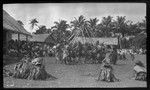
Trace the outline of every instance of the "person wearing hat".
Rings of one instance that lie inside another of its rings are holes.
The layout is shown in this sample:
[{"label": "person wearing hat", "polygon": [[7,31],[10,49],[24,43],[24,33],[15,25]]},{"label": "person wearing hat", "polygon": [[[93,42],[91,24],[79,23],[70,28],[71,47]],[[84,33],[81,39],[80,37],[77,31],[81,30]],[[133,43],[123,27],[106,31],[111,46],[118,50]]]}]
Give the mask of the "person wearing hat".
[{"label": "person wearing hat", "polygon": [[133,69],[134,71],[134,77],[132,79],[143,81],[146,81],[146,76],[147,72],[145,67],[143,63],[142,62],[138,60],[137,63],[136,61]]}]

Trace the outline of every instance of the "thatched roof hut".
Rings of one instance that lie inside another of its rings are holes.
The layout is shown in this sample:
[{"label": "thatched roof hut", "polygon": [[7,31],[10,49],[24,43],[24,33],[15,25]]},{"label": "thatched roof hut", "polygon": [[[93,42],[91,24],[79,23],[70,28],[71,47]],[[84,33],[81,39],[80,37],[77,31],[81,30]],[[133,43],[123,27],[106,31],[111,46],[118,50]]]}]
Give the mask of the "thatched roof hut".
[{"label": "thatched roof hut", "polygon": [[[35,42],[35,43],[42,43],[43,45],[48,44],[48,45],[53,46],[55,44],[49,38],[50,37],[50,34],[34,34],[32,37],[32,38],[30,38],[30,40],[31,42]],[[48,41],[49,40],[49,41]]]},{"label": "thatched roof hut", "polygon": [[102,43],[106,45],[118,45],[118,38],[95,38],[89,37],[91,38],[79,37],[74,37],[76,38],[72,41],[75,42],[81,42],[82,44],[88,42],[86,43],[91,43],[95,44],[98,40],[99,44],[103,44]]},{"label": "thatched roof hut", "polygon": [[31,34],[25,30],[25,28],[21,25],[12,17],[4,10],[3,11],[3,30],[8,30],[14,33],[18,33],[26,35],[31,36]]},{"label": "thatched roof hut", "polygon": [[29,36],[33,37],[32,36],[29,32],[28,33],[22,25],[21,25],[12,17],[4,10],[3,11],[3,50],[4,54],[7,54],[8,44],[9,40],[13,39],[12,38],[12,33],[14,33],[18,34],[18,40],[20,40],[20,34],[25,35],[26,36],[26,40],[28,40],[28,36]]},{"label": "thatched roof hut", "polygon": [[45,39],[50,35],[48,34],[35,34],[31,36],[33,37],[29,40],[31,41],[34,42],[45,42]]}]

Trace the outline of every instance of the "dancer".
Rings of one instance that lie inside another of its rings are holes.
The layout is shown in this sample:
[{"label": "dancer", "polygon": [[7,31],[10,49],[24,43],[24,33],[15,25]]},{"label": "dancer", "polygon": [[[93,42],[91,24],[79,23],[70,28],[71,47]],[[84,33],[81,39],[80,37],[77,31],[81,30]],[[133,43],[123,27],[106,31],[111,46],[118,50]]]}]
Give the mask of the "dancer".
[{"label": "dancer", "polygon": [[113,48],[113,50],[110,56],[111,58],[111,62],[115,65],[116,65],[118,57],[117,59],[117,49]]},{"label": "dancer", "polygon": [[132,79],[143,81],[146,81],[147,79],[147,73],[146,69],[144,65],[141,61],[138,60],[135,64],[133,69],[134,71],[134,77]]},{"label": "dancer", "polygon": [[107,53],[105,58],[102,62],[102,65],[100,73],[97,81],[101,80],[102,81],[110,82],[121,81],[114,76],[113,68],[110,63],[110,53]]}]

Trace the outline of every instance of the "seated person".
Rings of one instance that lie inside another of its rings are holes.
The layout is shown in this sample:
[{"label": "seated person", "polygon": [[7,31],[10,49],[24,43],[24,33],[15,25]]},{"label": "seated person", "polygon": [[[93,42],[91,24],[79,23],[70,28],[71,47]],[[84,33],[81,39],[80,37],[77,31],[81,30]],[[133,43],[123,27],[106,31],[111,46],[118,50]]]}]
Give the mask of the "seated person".
[{"label": "seated person", "polygon": [[133,79],[142,81],[146,81],[147,75],[146,75],[147,73],[146,69],[144,65],[141,61],[137,61],[135,64],[133,70],[134,68],[134,78],[131,79]]},{"label": "seated person", "polygon": [[14,68],[14,72],[13,77],[15,78],[19,78],[26,79],[28,77],[30,69],[29,68],[30,64],[29,66],[30,60],[30,58],[29,58],[25,56],[25,57],[20,60],[21,61],[17,63]]}]

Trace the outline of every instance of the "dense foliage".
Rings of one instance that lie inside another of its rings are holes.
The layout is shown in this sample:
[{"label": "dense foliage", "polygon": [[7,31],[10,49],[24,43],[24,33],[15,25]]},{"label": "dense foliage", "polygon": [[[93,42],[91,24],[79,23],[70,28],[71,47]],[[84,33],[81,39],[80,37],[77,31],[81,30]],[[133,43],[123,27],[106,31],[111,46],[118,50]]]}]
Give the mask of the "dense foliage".
[{"label": "dense foliage", "polygon": [[140,33],[143,32],[147,33],[146,32],[146,18],[141,22],[133,23],[133,21],[129,20],[126,19],[126,16],[117,16],[116,19],[112,19],[115,18],[111,16],[103,17],[101,21],[97,18],[91,18],[88,20],[82,15],[80,16],[69,23],[68,24],[66,20],[62,20],[54,22],[55,25],[50,28],[48,28],[44,25],[37,25],[38,21],[36,18],[31,20],[31,22],[30,23],[33,30],[34,26],[37,26],[38,28],[35,33],[36,34],[47,34],[45,33],[51,34],[51,35],[56,43],[61,43],[69,40],[70,38],[68,37],[74,36],[91,37],[115,37],[119,35],[119,36],[121,35],[122,37],[129,36],[135,36]]}]

